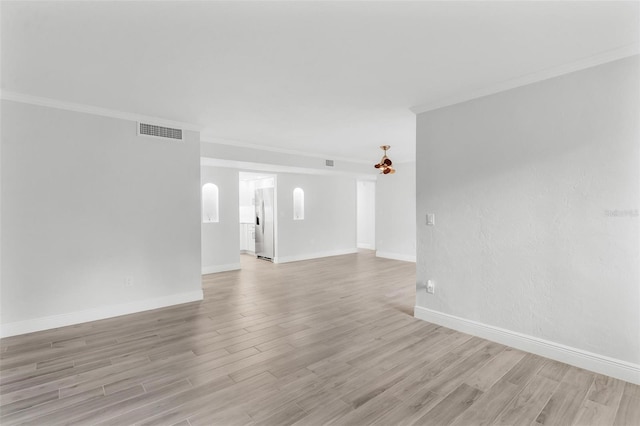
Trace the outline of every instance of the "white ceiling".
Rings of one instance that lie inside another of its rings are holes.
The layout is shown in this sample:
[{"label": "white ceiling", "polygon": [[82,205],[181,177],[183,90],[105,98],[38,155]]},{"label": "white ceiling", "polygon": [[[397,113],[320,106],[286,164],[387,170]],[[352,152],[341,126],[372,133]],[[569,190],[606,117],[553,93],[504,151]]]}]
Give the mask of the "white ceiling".
[{"label": "white ceiling", "polygon": [[201,125],[205,135],[248,143],[378,162],[381,144],[391,144],[389,156],[397,162],[415,158],[415,117],[409,108],[474,93],[513,80],[623,48],[637,52],[639,37],[639,2],[363,2],[176,2],[2,2],[2,89],[8,91]]}]

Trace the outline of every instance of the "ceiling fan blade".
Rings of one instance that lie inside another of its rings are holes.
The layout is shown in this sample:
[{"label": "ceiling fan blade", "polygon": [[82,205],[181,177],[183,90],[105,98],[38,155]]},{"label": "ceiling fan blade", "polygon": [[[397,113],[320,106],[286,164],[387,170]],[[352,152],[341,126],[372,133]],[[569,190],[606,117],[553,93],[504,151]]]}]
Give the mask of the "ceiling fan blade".
[{"label": "ceiling fan blade", "polygon": [[389,145],[384,145],[379,147],[384,150],[384,154],[379,163],[374,165],[375,169],[380,169],[380,174],[394,174],[395,170],[392,166],[392,161],[387,157],[386,152],[390,147]]}]

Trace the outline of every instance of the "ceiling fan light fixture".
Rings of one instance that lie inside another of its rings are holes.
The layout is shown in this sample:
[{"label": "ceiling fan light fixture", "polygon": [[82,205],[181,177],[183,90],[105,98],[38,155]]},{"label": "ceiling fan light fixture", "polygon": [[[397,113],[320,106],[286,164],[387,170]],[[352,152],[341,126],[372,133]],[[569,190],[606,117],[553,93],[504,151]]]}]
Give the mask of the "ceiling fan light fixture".
[{"label": "ceiling fan light fixture", "polygon": [[380,173],[383,174],[394,174],[395,170],[392,166],[392,161],[387,157],[386,153],[389,148],[390,150],[390,145],[384,145],[379,147],[385,152],[383,156],[379,163],[375,164],[374,167],[381,170]]}]

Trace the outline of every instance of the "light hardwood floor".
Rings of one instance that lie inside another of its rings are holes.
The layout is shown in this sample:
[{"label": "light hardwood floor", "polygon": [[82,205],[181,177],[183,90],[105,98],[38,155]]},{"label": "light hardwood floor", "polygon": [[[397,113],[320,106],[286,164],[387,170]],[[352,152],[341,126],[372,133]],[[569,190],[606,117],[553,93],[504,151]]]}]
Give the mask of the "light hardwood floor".
[{"label": "light hardwood floor", "polygon": [[371,252],[277,265],[242,256],[242,270],[204,276],[205,301],[1,340],[1,424],[49,424],[286,425],[352,424],[399,425],[412,424],[499,425],[640,425],[640,387],[424,322],[413,318],[415,264],[375,258]]}]

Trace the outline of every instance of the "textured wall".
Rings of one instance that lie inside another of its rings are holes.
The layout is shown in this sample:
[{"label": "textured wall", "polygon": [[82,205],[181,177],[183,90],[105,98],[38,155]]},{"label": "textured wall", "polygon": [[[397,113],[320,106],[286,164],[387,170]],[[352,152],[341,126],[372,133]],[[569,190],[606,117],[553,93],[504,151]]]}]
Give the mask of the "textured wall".
[{"label": "textured wall", "polygon": [[376,200],[375,195],[376,189],[376,185],[375,181],[357,181],[357,247],[371,250],[375,249],[376,205]]},{"label": "textured wall", "polygon": [[378,175],[376,187],[376,247],[378,256],[410,261],[415,261],[416,255],[416,163],[408,163],[394,164],[398,172],[392,175]]},{"label": "textured wall", "polygon": [[202,223],[201,252],[203,273],[217,272],[223,270],[239,268],[240,258],[239,198],[239,174],[237,169],[219,167],[201,166],[201,185],[212,183],[218,185],[219,195],[219,223]]},{"label": "textured wall", "polygon": [[[351,177],[309,175],[285,173],[278,173],[277,178],[277,241],[276,256],[279,261],[285,261],[351,252],[356,251],[356,179]],[[293,190],[298,187],[304,190],[305,210],[304,220],[293,220]]]},{"label": "textured wall", "polygon": [[[96,309],[201,291],[200,254],[199,133],[185,132],[186,141],[180,142],[137,136],[135,122],[12,102],[2,101],[2,324],[12,323]],[[132,277],[132,286],[125,286],[126,277]]]},{"label": "textured wall", "polygon": [[[640,73],[637,56],[419,115],[417,121],[417,187],[418,241],[417,254],[418,306],[635,363],[640,361],[639,217],[640,175],[638,77]],[[427,278],[436,280],[436,295],[426,295],[421,285]],[[436,213],[436,227],[424,226],[424,214]]]}]

